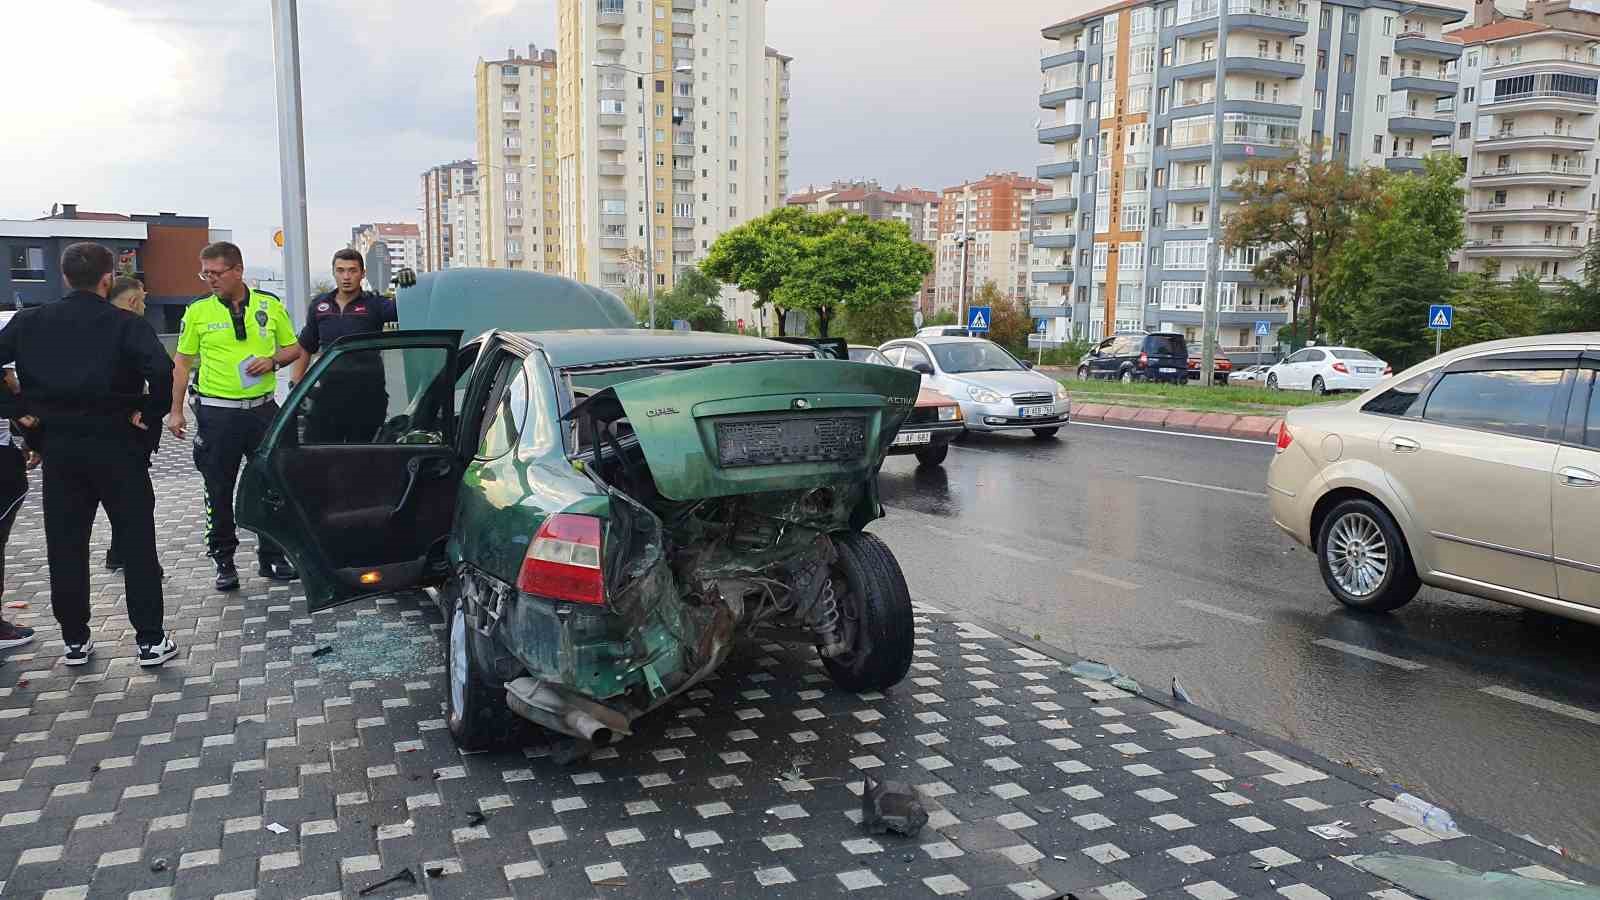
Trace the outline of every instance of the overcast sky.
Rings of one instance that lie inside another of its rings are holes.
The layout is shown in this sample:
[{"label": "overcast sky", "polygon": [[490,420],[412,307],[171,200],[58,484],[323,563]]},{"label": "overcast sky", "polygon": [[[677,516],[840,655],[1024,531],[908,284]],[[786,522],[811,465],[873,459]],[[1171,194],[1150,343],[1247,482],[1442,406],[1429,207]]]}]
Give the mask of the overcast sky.
[{"label": "overcast sky", "polygon": [[[3,0],[5,28],[0,29],[0,85],[7,86],[4,137],[0,139],[0,219],[46,216],[52,203],[75,202],[85,210],[209,215],[214,226],[231,228],[251,267],[281,268],[269,237],[281,219],[270,0]],[[1042,27],[1096,7],[1084,0],[770,0],[767,43],[794,57],[791,108],[791,190],[837,178],[867,177],[937,190],[999,169],[1031,171],[1046,149],[1034,141]],[[555,0],[299,0],[312,278],[322,277],[332,252],[349,240],[350,226],[371,221],[420,221],[420,173],[434,164],[475,155],[473,69],[477,57],[498,58],[511,46],[556,44]]]}]

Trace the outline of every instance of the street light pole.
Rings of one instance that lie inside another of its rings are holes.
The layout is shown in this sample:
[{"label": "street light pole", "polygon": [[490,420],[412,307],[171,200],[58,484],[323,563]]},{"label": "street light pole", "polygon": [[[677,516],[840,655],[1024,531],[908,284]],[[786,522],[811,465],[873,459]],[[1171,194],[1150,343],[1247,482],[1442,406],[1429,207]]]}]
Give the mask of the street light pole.
[{"label": "street light pole", "polygon": [[1208,209],[1208,235],[1202,323],[1202,355],[1199,384],[1209,388],[1213,383],[1220,304],[1220,200],[1223,135],[1223,102],[1226,95],[1226,73],[1225,62],[1227,55],[1229,0],[1214,0],[1218,6],[1218,39],[1215,62],[1211,175]]},{"label": "street light pole", "polygon": [[961,259],[958,286],[958,325],[966,328],[967,269],[968,263],[968,248],[972,238],[964,232],[957,235],[957,242],[961,248]]},{"label": "street light pole", "polygon": [[297,331],[302,326],[308,309],[309,277],[305,174],[298,35],[297,0],[271,0],[273,26],[278,122],[281,203],[284,238],[283,251],[286,304]]}]

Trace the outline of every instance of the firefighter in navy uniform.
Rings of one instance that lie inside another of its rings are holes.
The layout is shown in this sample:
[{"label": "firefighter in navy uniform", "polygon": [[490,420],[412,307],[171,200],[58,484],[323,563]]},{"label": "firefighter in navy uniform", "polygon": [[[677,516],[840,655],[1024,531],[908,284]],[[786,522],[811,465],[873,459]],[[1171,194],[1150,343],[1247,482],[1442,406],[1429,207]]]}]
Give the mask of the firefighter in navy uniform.
[{"label": "firefighter in navy uniform", "polygon": [[[339,362],[338,369],[323,373],[305,407],[303,444],[364,444],[372,441],[386,419],[387,397],[381,354],[350,354]],[[335,341],[346,336],[381,333],[386,323],[397,321],[395,301],[361,288],[365,270],[361,255],[353,249],[343,249],[334,254],[332,266],[336,289],[312,298],[298,342],[305,354],[294,364],[291,385],[302,381],[312,355],[324,350]]]},{"label": "firefighter in navy uniform", "polygon": [[[208,553],[217,565],[216,589],[226,592],[240,587],[234,556],[239,544],[234,516],[234,495],[241,463],[258,448],[278,408],[275,399],[277,371],[302,356],[283,301],[269,293],[250,289],[243,281],[242,255],[236,245],[219,241],[201,251],[201,277],[214,292],[193,302],[184,313],[175,359],[168,429],[180,440],[185,436],[184,402],[193,368],[198,365],[194,458],[206,488]],[[298,575],[277,544],[258,536],[258,574],[279,581],[293,580]]]}]

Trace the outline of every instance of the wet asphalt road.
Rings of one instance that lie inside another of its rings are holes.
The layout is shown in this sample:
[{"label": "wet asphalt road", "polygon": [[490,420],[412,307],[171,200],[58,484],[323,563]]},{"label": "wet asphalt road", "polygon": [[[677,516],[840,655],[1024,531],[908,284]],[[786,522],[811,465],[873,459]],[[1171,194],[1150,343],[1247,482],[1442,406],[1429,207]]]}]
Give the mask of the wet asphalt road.
[{"label": "wet asphalt road", "polygon": [[1430,588],[1396,614],[1371,616],[1347,612],[1327,595],[1312,556],[1271,525],[1264,483],[1272,446],[1086,425],[1069,426],[1052,442],[1019,435],[972,436],[952,449],[942,469],[919,469],[912,457],[890,458],[879,477],[888,516],[871,527],[893,546],[917,598],[1000,624],[1125,671],[1152,692],[1165,691],[1175,675],[1197,704],[1309,748],[1327,758],[1385,772],[1385,778],[1450,809],[1565,848],[1590,863],[1600,859],[1600,690],[1595,678],[1600,629]]}]

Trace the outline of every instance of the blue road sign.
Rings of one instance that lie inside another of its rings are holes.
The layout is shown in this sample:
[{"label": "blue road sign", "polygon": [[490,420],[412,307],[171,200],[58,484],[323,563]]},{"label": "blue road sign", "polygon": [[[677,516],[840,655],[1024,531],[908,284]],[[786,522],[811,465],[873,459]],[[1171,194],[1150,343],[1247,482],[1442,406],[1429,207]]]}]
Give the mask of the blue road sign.
[{"label": "blue road sign", "polygon": [[1036,331],[1041,334],[1047,333],[1048,328],[1048,318],[1041,317],[1036,320]]},{"label": "blue road sign", "polygon": [[987,306],[975,306],[969,308],[967,327],[970,332],[989,332],[992,319],[992,308]]},{"label": "blue road sign", "polygon": [[1448,304],[1431,305],[1428,315],[1428,328],[1434,330],[1448,330],[1452,328],[1453,322],[1453,306]]},{"label": "blue road sign", "polygon": [[1259,320],[1254,323],[1254,334],[1258,336],[1266,336],[1270,335],[1270,322],[1265,320]]}]

